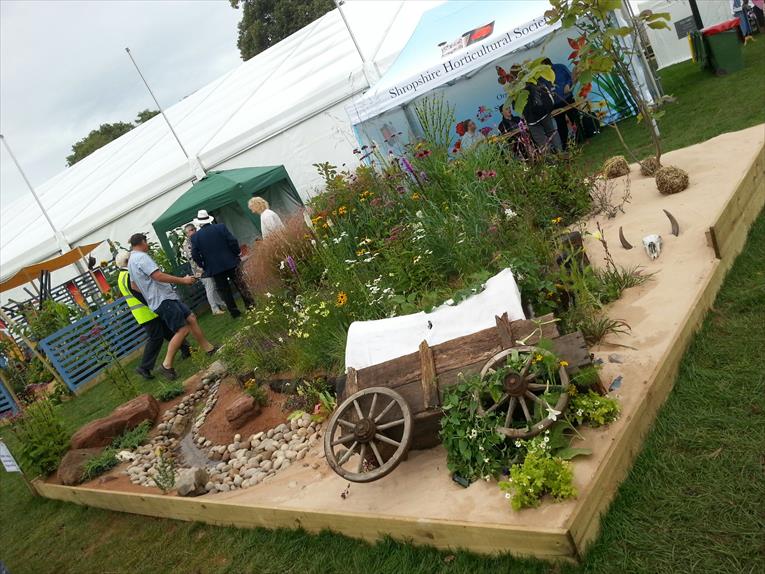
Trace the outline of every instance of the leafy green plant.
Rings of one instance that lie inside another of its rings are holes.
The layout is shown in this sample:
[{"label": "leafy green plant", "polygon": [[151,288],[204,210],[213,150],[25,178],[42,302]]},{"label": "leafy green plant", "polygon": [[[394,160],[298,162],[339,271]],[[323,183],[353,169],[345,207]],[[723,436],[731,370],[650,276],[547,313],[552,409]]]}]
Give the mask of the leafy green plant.
[{"label": "leafy green plant", "polygon": [[588,305],[580,305],[570,309],[564,317],[564,321],[571,331],[576,330],[581,331],[588,345],[595,345],[607,336],[611,334],[627,334],[631,330],[629,324],[623,320],[610,318],[607,314],[598,308]]},{"label": "leafy green plant", "polygon": [[115,455],[114,449],[110,448],[106,448],[98,455],[88,460],[85,465],[83,471],[82,480],[83,482],[91,480],[115,467],[119,462]]},{"label": "leafy green plant", "polygon": [[161,402],[165,402],[171,400],[176,397],[181,395],[185,392],[182,384],[180,383],[169,384],[165,383],[161,383],[161,389],[153,393],[154,398]]},{"label": "leafy green plant", "polygon": [[318,391],[315,395],[317,402],[313,404],[313,410],[309,412],[299,409],[292,412],[288,415],[288,420],[293,420],[301,417],[305,414],[310,414],[312,422],[322,422],[328,418],[336,407],[336,397],[331,394],[327,391]]},{"label": "leafy green plant", "polygon": [[65,431],[60,418],[49,400],[44,398],[28,406],[15,420],[11,429],[20,446],[18,452],[20,462],[29,473],[46,475],[55,471],[63,455],[67,450],[69,437]]},{"label": "leafy green plant", "polygon": [[576,394],[571,398],[568,414],[568,417],[580,424],[588,424],[595,427],[602,426],[610,423],[617,419],[621,409],[617,400],[613,398],[600,395],[592,391],[586,393]]},{"label": "leafy green plant", "polygon": [[153,424],[149,421],[144,421],[132,429],[131,429],[124,432],[112,442],[112,448],[116,450],[133,450],[145,443]]},{"label": "leafy green plant", "polygon": [[157,471],[156,475],[152,479],[158,488],[165,494],[173,489],[175,485],[175,465],[173,461],[165,452],[161,447],[157,447],[155,467]]},{"label": "leafy green plant", "polygon": [[249,379],[244,385],[244,391],[253,398],[260,407],[266,407],[269,403],[269,396],[268,392],[264,386],[260,384],[254,379]]},{"label": "leafy green plant", "polygon": [[541,450],[534,450],[528,452],[522,464],[515,465],[511,468],[508,480],[499,482],[499,487],[505,494],[514,510],[519,510],[525,507],[535,507],[540,505],[543,496],[548,494],[556,500],[561,500],[576,497],[577,492],[573,484],[573,474],[571,463],[557,457],[551,457]]}]

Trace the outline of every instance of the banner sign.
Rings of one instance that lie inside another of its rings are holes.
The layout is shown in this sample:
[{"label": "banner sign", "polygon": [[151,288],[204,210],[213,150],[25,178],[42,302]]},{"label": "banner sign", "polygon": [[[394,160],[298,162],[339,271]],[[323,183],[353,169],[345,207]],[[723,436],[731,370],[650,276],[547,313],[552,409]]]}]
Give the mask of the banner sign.
[{"label": "banner sign", "polygon": [[0,442],[0,461],[7,472],[21,472],[21,471],[17,463],[7,447],[3,442]]},{"label": "banner sign", "polygon": [[[370,92],[359,100],[348,105],[347,110],[353,122],[358,123],[378,115],[392,108],[403,105],[420,95],[480,68],[502,56],[546,35],[559,27],[559,23],[552,26],[546,23],[543,15],[498,35],[490,35],[494,30],[494,22],[485,25],[465,33],[455,41],[441,46],[442,53],[452,56],[443,59],[438,65],[432,66],[415,76],[406,78],[384,86],[377,86]],[[452,50],[448,47],[457,43],[457,51],[451,55]]]}]

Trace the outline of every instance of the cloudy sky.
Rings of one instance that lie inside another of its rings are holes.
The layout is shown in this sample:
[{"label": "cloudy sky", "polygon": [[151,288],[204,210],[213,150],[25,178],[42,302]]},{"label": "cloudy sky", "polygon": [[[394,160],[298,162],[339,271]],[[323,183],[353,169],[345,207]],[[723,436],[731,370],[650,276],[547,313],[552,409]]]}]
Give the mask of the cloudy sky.
[{"label": "cloudy sky", "polygon": [[[38,186],[64,169],[72,144],[102,123],[133,120],[138,111],[155,107],[125,51],[128,46],[163,107],[169,106],[241,63],[236,45],[237,27],[241,12],[231,8],[228,0],[151,0],[137,1],[0,0],[0,128],[33,185]],[[5,206],[28,191],[3,148],[0,152],[0,203]]]}]

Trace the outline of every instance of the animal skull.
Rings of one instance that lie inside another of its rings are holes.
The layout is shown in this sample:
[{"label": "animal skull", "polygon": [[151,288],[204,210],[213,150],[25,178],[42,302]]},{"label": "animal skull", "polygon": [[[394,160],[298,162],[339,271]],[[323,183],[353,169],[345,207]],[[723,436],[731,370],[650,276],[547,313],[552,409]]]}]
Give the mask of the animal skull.
[{"label": "animal skull", "polygon": [[644,237],[643,242],[647,255],[648,253],[649,258],[653,260],[658,258],[661,252],[662,240],[660,235],[656,234],[652,234]]}]

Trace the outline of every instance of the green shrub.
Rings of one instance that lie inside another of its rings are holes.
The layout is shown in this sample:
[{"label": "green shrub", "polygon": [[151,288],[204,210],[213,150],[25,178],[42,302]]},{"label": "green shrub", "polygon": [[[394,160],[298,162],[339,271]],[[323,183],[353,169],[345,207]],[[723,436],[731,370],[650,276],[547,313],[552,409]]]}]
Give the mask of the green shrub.
[{"label": "green shrub", "polygon": [[588,424],[595,427],[606,425],[618,418],[621,409],[617,400],[613,398],[599,395],[591,390],[585,394],[576,394],[571,399],[569,407],[569,416],[575,420],[578,424]]},{"label": "green shrub", "polygon": [[264,386],[257,383],[254,379],[250,379],[244,386],[244,391],[254,399],[256,404],[257,404],[261,407],[266,407],[269,403],[269,395],[267,390]]},{"label": "green shrub", "polygon": [[153,394],[155,399],[160,402],[165,402],[171,400],[176,397],[181,395],[185,392],[182,383],[176,383],[174,384],[162,384],[161,389]]},{"label": "green shrub", "polygon": [[573,485],[573,474],[571,463],[557,457],[551,457],[542,451],[534,450],[527,454],[522,464],[514,465],[510,470],[509,480],[498,483],[500,488],[505,494],[514,510],[519,510],[525,507],[535,507],[539,505],[543,496],[549,493],[556,501],[575,497],[577,492]]},{"label": "green shrub", "polygon": [[82,481],[85,482],[91,480],[104,473],[116,466],[119,462],[115,455],[115,449],[108,447],[97,456],[96,456],[87,461],[83,470]]},{"label": "green shrub", "polygon": [[112,448],[118,451],[121,450],[133,450],[145,443],[150,431],[152,427],[152,423],[149,421],[144,421],[134,428],[123,433],[112,442]]},{"label": "green shrub", "polygon": [[11,429],[20,445],[18,451],[19,458],[26,471],[34,475],[47,475],[56,470],[61,459],[68,447],[69,438],[59,417],[50,401],[46,399],[41,399],[28,406],[15,421]]}]

